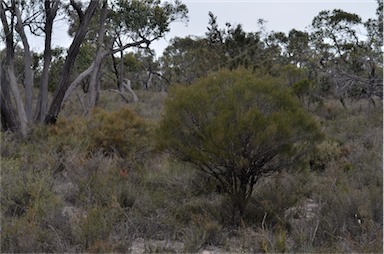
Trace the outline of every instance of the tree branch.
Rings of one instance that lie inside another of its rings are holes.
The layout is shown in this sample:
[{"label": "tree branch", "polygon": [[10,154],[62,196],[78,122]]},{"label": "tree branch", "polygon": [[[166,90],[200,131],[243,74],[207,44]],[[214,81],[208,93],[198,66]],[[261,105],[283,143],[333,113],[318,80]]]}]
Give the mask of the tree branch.
[{"label": "tree branch", "polygon": [[82,10],[81,9],[80,5],[73,0],[70,0],[70,5],[74,8],[77,13],[78,14],[80,23],[82,22],[84,18],[84,14]]}]

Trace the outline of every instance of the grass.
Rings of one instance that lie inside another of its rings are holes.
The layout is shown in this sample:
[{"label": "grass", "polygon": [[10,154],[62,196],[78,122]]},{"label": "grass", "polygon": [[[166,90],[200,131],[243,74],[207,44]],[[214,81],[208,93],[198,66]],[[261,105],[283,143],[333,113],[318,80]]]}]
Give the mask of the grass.
[{"label": "grass", "polygon": [[[74,96],[72,105],[68,103],[57,126],[36,126],[28,140],[21,140],[11,133],[1,132],[1,252],[129,252],[142,239],[145,252],[196,252],[207,249],[223,252],[363,252],[382,253],[383,226],[382,127],[382,104],[372,108],[366,101],[350,102],[346,110],[339,102],[330,100],[321,105],[311,108],[326,135],[326,140],[318,146],[317,151],[311,158],[313,162],[299,171],[282,173],[263,180],[256,188],[240,226],[235,228],[229,224],[226,198],[219,193],[215,183],[188,165],[174,160],[156,149],[153,138],[149,138],[162,114],[162,105],[166,95],[149,91],[138,91],[139,103],[126,105],[116,94],[102,91],[99,105],[111,116],[125,105],[149,126],[148,133],[139,133],[133,144],[138,145],[135,149],[116,147],[111,143],[102,143],[112,135],[122,134],[117,139],[127,138],[127,144],[133,136],[124,137],[124,125],[119,129],[95,135],[89,132],[103,128],[101,124],[92,129],[86,119],[72,117],[74,112],[81,116],[81,108]],[[299,205],[307,204],[310,199],[318,205],[312,217],[307,218],[299,212],[288,215],[288,209],[305,209]],[[95,145],[95,137],[100,142]]]}]

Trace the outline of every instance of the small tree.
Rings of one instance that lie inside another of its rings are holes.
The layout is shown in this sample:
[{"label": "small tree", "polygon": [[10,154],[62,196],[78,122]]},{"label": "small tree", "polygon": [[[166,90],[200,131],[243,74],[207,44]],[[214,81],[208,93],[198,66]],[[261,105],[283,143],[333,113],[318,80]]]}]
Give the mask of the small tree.
[{"label": "small tree", "polygon": [[233,209],[232,218],[234,223],[238,223],[242,216],[253,191],[255,185],[260,178],[283,169],[287,169],[304,157],[314,141],[321,137],[315,121],[300,107],[300,103],[296,100],[289,89],[280,85],[278,80],[268,77],[258,78],[248,70],[238,70],[234,71],[222,70],[198,81],[193,85],[186,87],[177,87],[170,91],[170,96],[165,105],[165,113],[160,125],[158,136],[162,147],[178,158],[194,165],[200,170],[216,179],[224,193],[228,194]]}]

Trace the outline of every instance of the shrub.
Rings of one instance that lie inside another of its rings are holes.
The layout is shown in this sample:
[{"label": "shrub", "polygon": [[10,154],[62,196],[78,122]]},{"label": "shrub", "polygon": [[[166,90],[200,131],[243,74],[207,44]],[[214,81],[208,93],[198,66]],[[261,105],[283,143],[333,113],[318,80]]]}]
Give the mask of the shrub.
[{"label": "shrub", "polygon": [[315,171],[319,171],[323,172],[328,164],[334,161],[339,158],[341,154],[341,150],[339,146],[336,142],[328,140],[324,140],[324,141],[318,144],[314,150],[311,156],[310,165],[311,169]]},{"label": "shrub", "polygon": [[110,153],[117,152],[120,156],[125,157],[129,155],[133,155],[140,156],[147,152],[149,148],[150,132],[149,126],[145,122],[144,120],[137,116],[128,108],[123,108],[118,111],[110,112],[100,109],[94,109],[92,121],[89,122],[90,132],[91,137],[94,147],[102,148],[105,152]]},{"label": "shrub", "polygon": [[193,222],[189,227],[184,230],[185,247],[184,252],[196,252],[200,249],[205,245],[222,245],[225,241],[226,235],[220,224],[213,220],[207,217],[200,215],[196,215],[191,218]]},{"label": "shrub", "polygon": [[174,155],[182,160],[189,162],[218,181],[223,192],[227,194],[231,200],[233,222],[238,222],[243,215],[247,203],[253,191],[254,186],[261,177],[291,166],[306,154],[313,142],[321,137],[320,133],[314,120],[300,107],[300,103],[293,96],[291,90],[280,85],[278,80],[268,77],[258,78],[249,71],[245,70],[230,71],[222,70],[203,79],[188,87],[178,87],[170,91],[170,96],[165,105],[165,114],[160,124],[158,135],[160,145]]},{"label": "shrub", "polygon": [[[61,252],[65,250],[60,246],[65,246],[68,242],[65,240],[59,243],[57,239],[61,239],[67,234],[71,234],[65,229],[66,223],[62,223],[63,219],[58,212],[61,205],[60,201],[54,194],[52,189],[53,183],[52,174],[50,170],[41,170],[29,165],[23,165],[19,158],[15,159],[2,158],[1,163],[1,183],[0,187],[1,195],[1,252]],[[59,234],[54,235],[52,231],[59,231]]]}]

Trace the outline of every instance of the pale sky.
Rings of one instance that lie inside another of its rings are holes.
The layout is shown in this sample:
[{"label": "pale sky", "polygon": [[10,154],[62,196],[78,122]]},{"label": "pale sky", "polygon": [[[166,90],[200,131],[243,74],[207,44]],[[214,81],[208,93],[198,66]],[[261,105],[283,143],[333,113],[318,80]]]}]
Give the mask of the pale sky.
[{"label": "pale sky", "polygon": [[176,23],[171,26],[171,31],[165,38],[153,44],[157,52],[162,52],[167,45],[170,39],[176,36],[181,37],[192,35],[203,36],[207,30],[209,17],[207,12],[211,11],[216,16],[220,28],[225,28],[225,23],[236,24],[242,24],[245,31],[250,32],[255,32],[259,29],[257,22],[260,18],[268,21],[266,25],[268,31],[279,31],[287,33],[294,28],[297,30],[304,30],[311,24],[313,19],[320,11],[325,10],[341,9],[345,11],[358,14],[364,22],[370,18],[375,18],[377,5],[376,0],[361,0],[357,1],[351,0],[321,0],[298,0],[294,1],[290,0],[238,0],[240,1],[212,0],[205,1],[201,0],[185,0],[181,2],[186,4],[189,10],[189,21],[187,25],[182,23]]},{"label": "pale sky", "polygon": [[[169,43],[170,39],[176,37],[185,37],[189,35],[203,36],[207,30],[209,17],[207,12],[211,11],[216,16],[220,28],[225,28],[225,23],[228,22],[235,25],[242,24],[245,31],[250,32],[256,32],[259,28],[257,24],[258,19],[263,19],[267,21],[266,26],[269,31],[281,31],[287,33],[294,28],[297,30],[304,30],[311,24],[312,20],[320,11],[325,10],[341,9],[348,12],[356,13],[365,21],[369,18],[374,18],[377,5],[375,0],[318,0],[298,0],[294,1],[290,0],[242,0],[238,1],[218,0],[181,0],[187,5],[189,12],[189,21],[187,24],[183,23],[175,23],[171,25],[171,31],[167,34],[165,38],[153,43],[152,46],[157,52],[157,56],[161,55],[164,49]],[[53,38],[53,44],[62,46],[69,47],[71,40],[67,35],[67,27],[59,23],[55,24]],[[43,51],[43,41],[36,41],[31,42],[31,46],[34,51]]]}]

